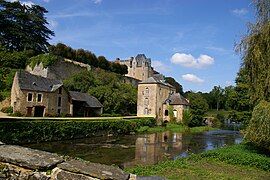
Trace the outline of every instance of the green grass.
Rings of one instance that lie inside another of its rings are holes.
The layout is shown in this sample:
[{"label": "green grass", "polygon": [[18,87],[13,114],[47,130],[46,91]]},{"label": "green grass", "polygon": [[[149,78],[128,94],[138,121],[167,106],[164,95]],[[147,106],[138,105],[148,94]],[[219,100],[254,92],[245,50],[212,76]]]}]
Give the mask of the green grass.
[{"label": "green grass", "polygon": [[234,145],[234,146],[222,148],[214,150],[209,151],[204,153],[193,155],[187,158],[182,158],[174,161],[170,160],[160,163],[156,165],[148,166],[138,166],[134,168],[125,169],[125,171],[139,175],[149,176],[156,175],[170,179],[270,179],[270,157],[260,153],[260,152],[253,148],[247,145]]},{"label": "green grass", "polygon": [[194,127],[190,128],[186,126],[184,126],[180,124],[175,124],[169,123],[165,126],[158,126],[152,127],[144,126],[139,129],[138,128],[138,132],[143,133],[150,133],[161,132],[168,131],[180,133],[199,133],[211,130],[212,130],[216,129],[211,127],[206,126]]}]

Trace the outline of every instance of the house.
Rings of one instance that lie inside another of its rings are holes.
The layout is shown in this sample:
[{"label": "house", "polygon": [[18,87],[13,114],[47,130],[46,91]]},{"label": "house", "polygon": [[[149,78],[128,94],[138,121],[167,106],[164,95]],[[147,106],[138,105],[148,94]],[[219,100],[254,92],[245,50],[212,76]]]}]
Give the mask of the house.
[{"label": "house", "polygon": [[188,108],[189,104],[187,99],[186,99],[178,93],[177,94],[175,88],[171,85],[165,82],[164,77],[160,74],[156,74],[158,75],[154,75],[146,80],[139,83],[138,88],[137,111],[137,116],[141,117],[152,116],[156,118],[160,121],[170,121],[169,114],[169,106],[171,106],[175,117],[177,122],[182,120],[183,110]]},{"label": "house", "polygon": [[[25,71],[17,71],[14,77],[11,93],[11,105],[13,108],[13,112],[19,112],[24,115],[28,116],[32,116],[39,117],[53,115],[62,115],[81,116],[98,115],[102,113],[103,106],[97,99],[85,93],[75,92],[70,92],[65,89],[62,82],[59,80],[46,78],[44,77],[35,75]],[[80,109],[79,113],[77,113],[77,109]]]}]

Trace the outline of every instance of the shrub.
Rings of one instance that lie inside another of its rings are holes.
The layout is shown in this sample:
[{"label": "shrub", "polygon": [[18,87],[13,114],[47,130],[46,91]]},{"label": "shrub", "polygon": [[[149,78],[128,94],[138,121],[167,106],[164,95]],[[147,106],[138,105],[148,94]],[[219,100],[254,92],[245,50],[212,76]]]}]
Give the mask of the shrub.
[{"label": "shrub", "polygon": [[264,148],[270,151],[270,103],[265,101],[261,101],[254,109],[252,113],[252,117],[249,123],[245,133],[245,139],[249,141],[253,144],[259,147]]},{"label": "shrub", "polygon": [[187,108],[186,110],[183,110],[183,117],[182,121],[183,125],[188,126],[188,125],[190,122],[192,117],[190,112]]},{"label": "shrub", "polygon": [[13,113],[13,108],[10,106],[6,107],[3,107],[1,110],[2,112],[10,114]]},{"label": "shrub", "polygon": [[35,142],[50,141],[63,140],[67,139],[82,138],[110,133],[121,134],[127,134],[131,132],[136,132],[139,128],[143,126],[147,126],[151,127],[155,125],[155,118],[137,118],[139,119],[117,120],[108,120],[104,119],[90,120],[43,120],[12,120],[0,121],[0,141],[5,142],[11,144],[30,143]]}]

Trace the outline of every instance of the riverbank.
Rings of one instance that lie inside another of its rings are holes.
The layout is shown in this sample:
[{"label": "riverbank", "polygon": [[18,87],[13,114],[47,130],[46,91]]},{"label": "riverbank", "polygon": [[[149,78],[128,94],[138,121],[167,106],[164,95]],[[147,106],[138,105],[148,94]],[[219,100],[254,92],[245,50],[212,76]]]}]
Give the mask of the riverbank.
[{"label": "riverbank", "polygon": [[215,130],[218,128],[214,128],[207,126],[191,127],[184,126],[180,124],[177,124],[169,123],[165,125],[167,126],[157,126],[151,127],[147,126],[143,126],[140,128],[138,130],[139,133],[151,133],[162,132],[169,131],[177,133],[201,133],[206,131]]},{"label": "riverbank", "polygon": [[133,168],[125,169],[125,171],[136,174],[141,175],[156,175],[164,177],[170,179],[270,179],[270,157],[261,153],[260,151],[248,145],[240,144],[209,151],[200,154],[192,155],[187,158],[182,158],[175,160],[170,160],[160,163],[156,165],[146,166],[140,166]]}]

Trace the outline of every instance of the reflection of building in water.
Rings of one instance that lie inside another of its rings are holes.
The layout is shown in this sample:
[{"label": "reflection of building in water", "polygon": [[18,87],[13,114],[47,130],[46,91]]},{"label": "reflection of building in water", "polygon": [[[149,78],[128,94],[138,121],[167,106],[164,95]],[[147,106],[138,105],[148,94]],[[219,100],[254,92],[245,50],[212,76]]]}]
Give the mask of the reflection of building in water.
[{"label": "reflection of building in water", "polygon": [[125,163],[124,166],[126,167],[131,166],[135,164],[141,164],[146,165],[155,164],[160,161],[168,158],[172,158],[172,155],[174,155],[181,152],[182,148],[182,134],[176,133],[166,132],[162,132],[164,133],[158,133],[145,135],[142,137],[138,137],[136,141],[136,143],[135,158],[133,162]]}]

